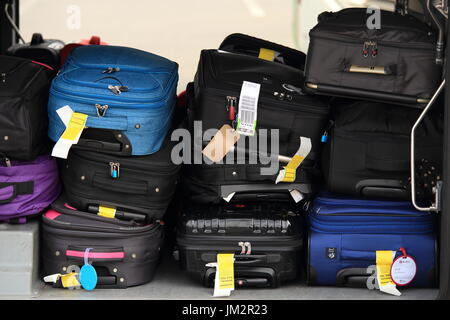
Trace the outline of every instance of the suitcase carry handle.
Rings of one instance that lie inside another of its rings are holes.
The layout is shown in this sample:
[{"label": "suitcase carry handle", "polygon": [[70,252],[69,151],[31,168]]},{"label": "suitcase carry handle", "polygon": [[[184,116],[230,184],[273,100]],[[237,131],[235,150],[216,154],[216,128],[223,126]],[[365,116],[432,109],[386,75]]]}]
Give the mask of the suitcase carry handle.
[{"label": "suitcase carry handle", "polygon": [[338,272],[336,276],[336,285],[339,287],[355,287],[353,288],[366,287],[367,285],[367,280],[371,274],[367,270],[367,268],[346,268],[348,269],[343,269]]},{"label": "suitcase carry handle", "polygon": [[442,181],[438,181],[434,190],[435,196],[434,203],[429,207],[422,207],[417,203],[416,196],[416,187],[415,180],[416,182],[415,171],[415,133],[420,124],[427,114],[442,91],[444,89],[446,82],[444,79],[427,105],[422,112],[418,119],[415,123],[412,129],[411,134],[411,148],[410,152],[411,160],[411,195],[412,203],[417,210],[424,212],[437,212],[441,211],[441,195]]},{"label": "suitcase carry handle", "polygon": [[12,202],[17,196],[21,195],[25,195],[32,194],[34,191],[34,184],[33,180],[28,182],[8,183],[0,183],[0,190],[6,189],[7,188],[12,187],[12,189],[11,196],[5,199],[0,199],[0,204],[6,204]]},{"label": "suitcase carry handle", "polygon": [[92,177],[92,185],[106,191],[119,192],[123,194],[146,195],[148,194],[148,185],[146,182],[130,181],[125,180],[121,179],[106,178],[97,174]]},{"label": "suitcase carry handle", "polygon": [[[122,262],[125,257],[125,253],[123,248],[115,247],[103,247],[100,249],[93,249],[87,253],[87,257],[89,261],[105,262]],[[89,246],[85,247],[73,246],[69,246],[65,252],[66,257],[72,260],[79,260],[84,261],[86,255],[85,251]]]},{"label": "suitcase carry handle", "polygon": [[357,182],[356,189],[359,194],[366,197],[382,198],[403,199],[408,199],[409,194],[405,184],[402,181],[396,180],[370,179],[364,180]]},{"label": "suitcase carry handle", "polygon": [[235,255],[235,262],[234,262],[236,266],[249,265],[257,263],[267,263],[267,256],[265,255]]},{"label": "suitcase carry handle", "polygon": [[120,143],[107,142],[90,139],[80,139],[77,145],[83,147],[98,150],[116,152],[121,152],[122,150],[122,144]]}]

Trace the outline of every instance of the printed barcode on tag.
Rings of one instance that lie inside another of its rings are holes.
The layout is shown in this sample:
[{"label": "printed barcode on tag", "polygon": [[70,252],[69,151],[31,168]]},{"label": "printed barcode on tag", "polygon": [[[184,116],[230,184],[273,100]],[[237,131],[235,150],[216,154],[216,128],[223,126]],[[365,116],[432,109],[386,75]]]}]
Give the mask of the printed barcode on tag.
[{"label": "printed barcode on tag", "polygon": [[237,131],[242,134],[252,136],[255,134],[255,128],[257,117],[257,111],[258,103],[260,88],[260,84],[249,82],[244,81],[242,88],[239,102],[238,121],[238,126]]}]

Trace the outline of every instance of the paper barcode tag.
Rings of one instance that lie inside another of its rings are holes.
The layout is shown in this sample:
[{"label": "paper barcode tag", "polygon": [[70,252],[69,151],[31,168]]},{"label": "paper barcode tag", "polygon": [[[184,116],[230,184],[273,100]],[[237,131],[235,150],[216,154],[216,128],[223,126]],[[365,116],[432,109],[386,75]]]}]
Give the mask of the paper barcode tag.
[{"label": "paper barcode tag", "polygon": [[396,252],[394,251],[376,251],[376,262],[377,280],[380,290],[381,291],[396,296],[400,296],[401,294],[397,289],[395,284],[391,278],[391,268]]},{"label": "paper barcode tag", "polygon": [[256,132],[257,114],[258,103],[261,85],[253,82],[244,81],[242,87],[240,96],[238,110],[239,108],[238,115],[237,132],[243,135],[248,136],[254,136]]}]

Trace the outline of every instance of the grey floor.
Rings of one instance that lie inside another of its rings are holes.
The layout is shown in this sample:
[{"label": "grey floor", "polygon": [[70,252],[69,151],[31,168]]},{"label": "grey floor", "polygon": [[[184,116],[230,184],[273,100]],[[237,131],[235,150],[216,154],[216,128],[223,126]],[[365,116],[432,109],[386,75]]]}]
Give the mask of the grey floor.
[{"label": "grey floor", "polygon": [[[32,270],[34,280],[32,294],[19,296],[3,295],[0,285],[0,299],[32,299],[41,300],[64,299],[92,300],[99,299],[123,299],[127,300],[156,299],[183,300],[198,299],[205,300],[212,299],[212,289],[203,287],[198,283],[192,280],[179,268],[178,264],[171,255],[165,254],[161,263],[158,268],[155,279],[151,283],[128,289],[98,289],[91,292],[80,290],[57,289],[47,285],[37,279],[35,267],[30,267],[37,263],[31,259],[27,264]],[[276,289],[241,289],[234,291],[229,299],[239,299],[256,300],[260,299],[279,300],[325,300],[336,299],[340,300],[365,299],[373,300],[390,299],[394,300],[409,299],[433,299],[437,297],[438,291],[430,289],[401,289],[403,295],[399,297],[390,296],[377,291],[371,291],[363,289],[317,287],[307,287],[301,280],[292,283]],[[0,265],[0,272],[9,272],[12,268],[5,268],[5,264],[10,266],[18,255],[12,256],[6,261],[7,252],[13,251],[17,252],[28,246],[33,252],[29,253],[23,252],[22,258],[37,255],[37,240],[38,226],[37,221],[21,226],[0,225]],[[4,280],[8,281],[9,274],[5,274]],[[15,240],[11,242],[12,234],[15,234]],[[36,235],[29,238],[25,235]]]}]

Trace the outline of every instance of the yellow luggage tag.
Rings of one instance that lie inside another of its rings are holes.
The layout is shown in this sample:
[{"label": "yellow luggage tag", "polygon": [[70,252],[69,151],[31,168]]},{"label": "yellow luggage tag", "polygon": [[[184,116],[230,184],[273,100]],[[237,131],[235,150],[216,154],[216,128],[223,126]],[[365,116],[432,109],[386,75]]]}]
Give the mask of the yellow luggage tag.
[{"label": "yellow luggage tag", "polygon": [[70,149],[72,145],[77,144],[85,127],[87,121],[88,115],[80,113],[74,112],[68,105],[57,110],[59,116],[66,126],[65,131],[55,145],[52,151],[52,156],[60,158],[67,159],[68,154]]},{"label": "yellow luggage tag", "polygon": [[234,284],[234,254],[217,254],[217,263],[207,263],[206,267],[216,268],[214,287],[213,297],[226,297],[230,296],[232,291],[235,289]]},{"label": "yellow luggage tag", "polygon": [[279,53],[273,50],[268,49],[264,48],[260,48],[259,55],[258,57],[261,59],[273,62]]},{"label": "yellow luggage tag", "polygon": [[214,163],[218,163],[225,157],[227,153],[234,149],[234,146],[240,138],[240,134],[236,131],[229,125],[224,125],[216,134],[208,145],[203,149],[202,153]]},{"label": "yellow luggage tag", "polygon": [[282,182],[293,183],[296,179],[296,172],[298,168],[311,151],[312,147],[311,138],[301,137],[300,140],[300,147],[297,152],[288,164],[288,165],[281,169],[278,176],[276,180],[276,184]]},{"label": "yellow luggage tag", "polygon": [[67,273],[69,274],[65,274],[61,275],[61,281],[64,288],[69,288],[78,287],[81,285],[78,279],[79,274],[75,273]]},{"label": "yellow luggage tag", "polygon": [[397,296],[401,296],[401,292],[397,290],[395,283],[391,280],[391,268],[396,252],[394,251],[376,251],[376,262],[377,280],[380,290],[381,291],[393,295]]}]

